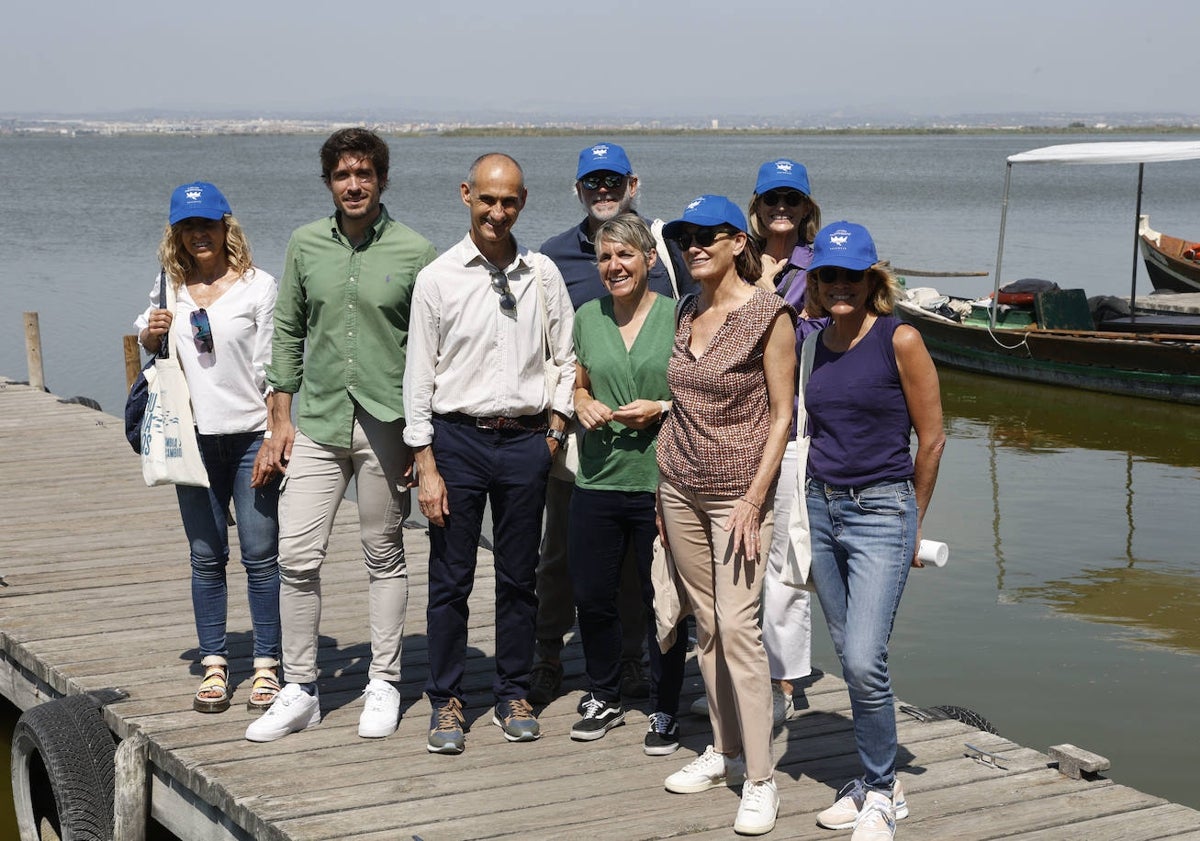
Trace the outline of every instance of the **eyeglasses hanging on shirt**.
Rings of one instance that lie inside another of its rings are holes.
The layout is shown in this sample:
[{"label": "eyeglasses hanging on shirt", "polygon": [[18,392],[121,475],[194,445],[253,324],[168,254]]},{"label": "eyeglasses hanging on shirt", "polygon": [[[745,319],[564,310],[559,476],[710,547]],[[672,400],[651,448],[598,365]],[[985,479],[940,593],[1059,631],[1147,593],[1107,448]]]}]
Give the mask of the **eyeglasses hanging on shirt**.
[{"label": "eyeglasses hanging on shirt", "polygon": [[500,294],[499,305],[502,311],[509,313],[515,312],[516,308],[516,300],[509,286],[507,276],[503,273],[494,271],[491,275],[491,282],[492,288]]},{"label": "eyeglasses hanging on shirt", "polygon": [[199,352],[204,353],[213,353],[214,345],[210,321],[206,309],[201,308],[191,312],[190,321],[193,331],[193,337]]}]

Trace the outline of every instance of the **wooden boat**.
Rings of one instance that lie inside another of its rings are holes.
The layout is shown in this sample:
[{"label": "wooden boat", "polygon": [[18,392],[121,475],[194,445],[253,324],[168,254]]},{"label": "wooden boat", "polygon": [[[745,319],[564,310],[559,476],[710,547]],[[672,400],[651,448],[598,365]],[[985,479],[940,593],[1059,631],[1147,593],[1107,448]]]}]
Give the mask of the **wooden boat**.
[{"label": "wooden boat", "polygon": [[1185,240],[1155,231],[1149,226],[1149,215],[1140,215],[1138,230],[1141,252],[1147,272],[1155,289],[1175,292],[1192,293],[1200,292],[1200,242]]},{"label": "wooden boat", "polygon": [[[1014,379],[1079,388],[1094,391],[1200,405],[1200,335],[1098,328],[1090,322],[1057,321],[1057,327],[1043,327],[1038,321],[1043,307],[1047,313],[1079,312],[1079,304],[1087,305],[1082,290],[1059,290],[1064,294],[1040,293],[1033,307],[992,306],[990,298],[975,302],[938,295],[932,290],[913,289],[908,291],[909,298],[898,302],[896,316],[917,328],[936,363],[951,367]],[[1169,320],[1156,320],[1161,329],[1171,329]],[[992,325],[992,310],[999,310],[996,324]]]},{"label": "wooden boat", "polygon": [[931,289],[911,289],[897,307],[897,315],[920,331],[934,360],[944,365],[998,376],[1200,406],[1200,318],[1193,314],[1141,314],[1136,307],[1136,256],[1139,237],[1135,237],[1133,274],[1127,316],[1095,322],[1085,293],[1078,289],[1047,289],[1035,293],[1032,304],[1006,305],[1001,295],[1002,260],[1012,165],[1030,163],[1103,164],[1136,163],[1138,167],[1137,219],[1141,217],[1141,196],[1145,163],[1200,159],[1200,141],[1169,142],[1111,142],[1061,145],[1032,150],[1008,157],[993,294],[979,301],[948,298]]}]

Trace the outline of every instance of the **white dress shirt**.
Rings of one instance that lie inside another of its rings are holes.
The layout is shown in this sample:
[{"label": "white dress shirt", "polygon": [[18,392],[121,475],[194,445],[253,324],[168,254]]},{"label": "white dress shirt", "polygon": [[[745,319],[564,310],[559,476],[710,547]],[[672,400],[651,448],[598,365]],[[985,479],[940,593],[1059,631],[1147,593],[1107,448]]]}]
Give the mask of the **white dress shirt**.
[{"label": "white dress shirt", "polygon": [[[418,273],[412,297],[408,351],[404,380],[405,440],[410,446],[425,446],[433,441],[432,415],[458,412],[477,417],[517,417],[544,413],[549,407],[569,418],[573,412],[575,357],[572,344],[573,308],[561,274],[549,258],[518,246],[515,260],[502,270],[486,260],[468,235]],[[551,355],[561,374],[554,395],[547,394],[543,361],[545,357],[541,309],[534,278],[539,276],[544,291]],[[493,286],[493,276],[505,280],[516,305],[512,312],[501,309],[501,293]]]}]

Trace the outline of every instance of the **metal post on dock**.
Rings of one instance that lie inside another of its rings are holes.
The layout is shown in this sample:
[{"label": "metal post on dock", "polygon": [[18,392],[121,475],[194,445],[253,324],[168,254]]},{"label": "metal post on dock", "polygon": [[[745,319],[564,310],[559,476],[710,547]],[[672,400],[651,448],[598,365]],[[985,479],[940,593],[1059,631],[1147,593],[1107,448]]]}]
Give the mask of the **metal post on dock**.
[{"label": "metal post on dock", "polygon": [[46,391],[43,365],[38,312],[25,312],[23,315],[26,346],[29,385],[33,388],[42,391]]},{"label": "metal post on dock", "polygon": [[141,369],[140,348],[137,335],[125,335],[123,339],[124,361],[125,366],[127,390],[131,388]]}]

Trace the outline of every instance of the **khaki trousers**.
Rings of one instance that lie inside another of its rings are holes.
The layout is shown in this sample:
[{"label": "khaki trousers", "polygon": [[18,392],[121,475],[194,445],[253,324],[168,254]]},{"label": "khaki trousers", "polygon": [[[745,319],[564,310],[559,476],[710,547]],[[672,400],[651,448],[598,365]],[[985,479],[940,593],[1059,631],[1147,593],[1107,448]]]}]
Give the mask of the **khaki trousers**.
[{"label": "khaki trousers", "polygon": [[403,421],[381,422],[359,409],[355,416],[350,448],[323,446],[297,431],[279,502],[280,615],[285,680],[303,684],[317,681],[318,634],[321,611],[320,567],[324,561],[335,516],[352,477],[356,482],[361,538],[368,578],[368,599],[372,657],[368,677],[398,682],[408,586],[402,524],[411,506],[403,475],[412,457],[402,438]]},{"label": "khaki trousers", "polygon": [[[659,486],[659,498],[666,535],[674,562],[697,622],[697,654],[708,699],[716,752],[744,756],[749,781],[771,780],[774,768],[772,736],[773,718],[769,667],[759,623],[759,616],[766,557],[762,554],[756,562],[732,556],[731,535],[724,527],[738,499],[690,492],[663,480]],[[769,547],[772,525],[773,492],[762,504],[763,520],[760,529],[760,546]]]}]

